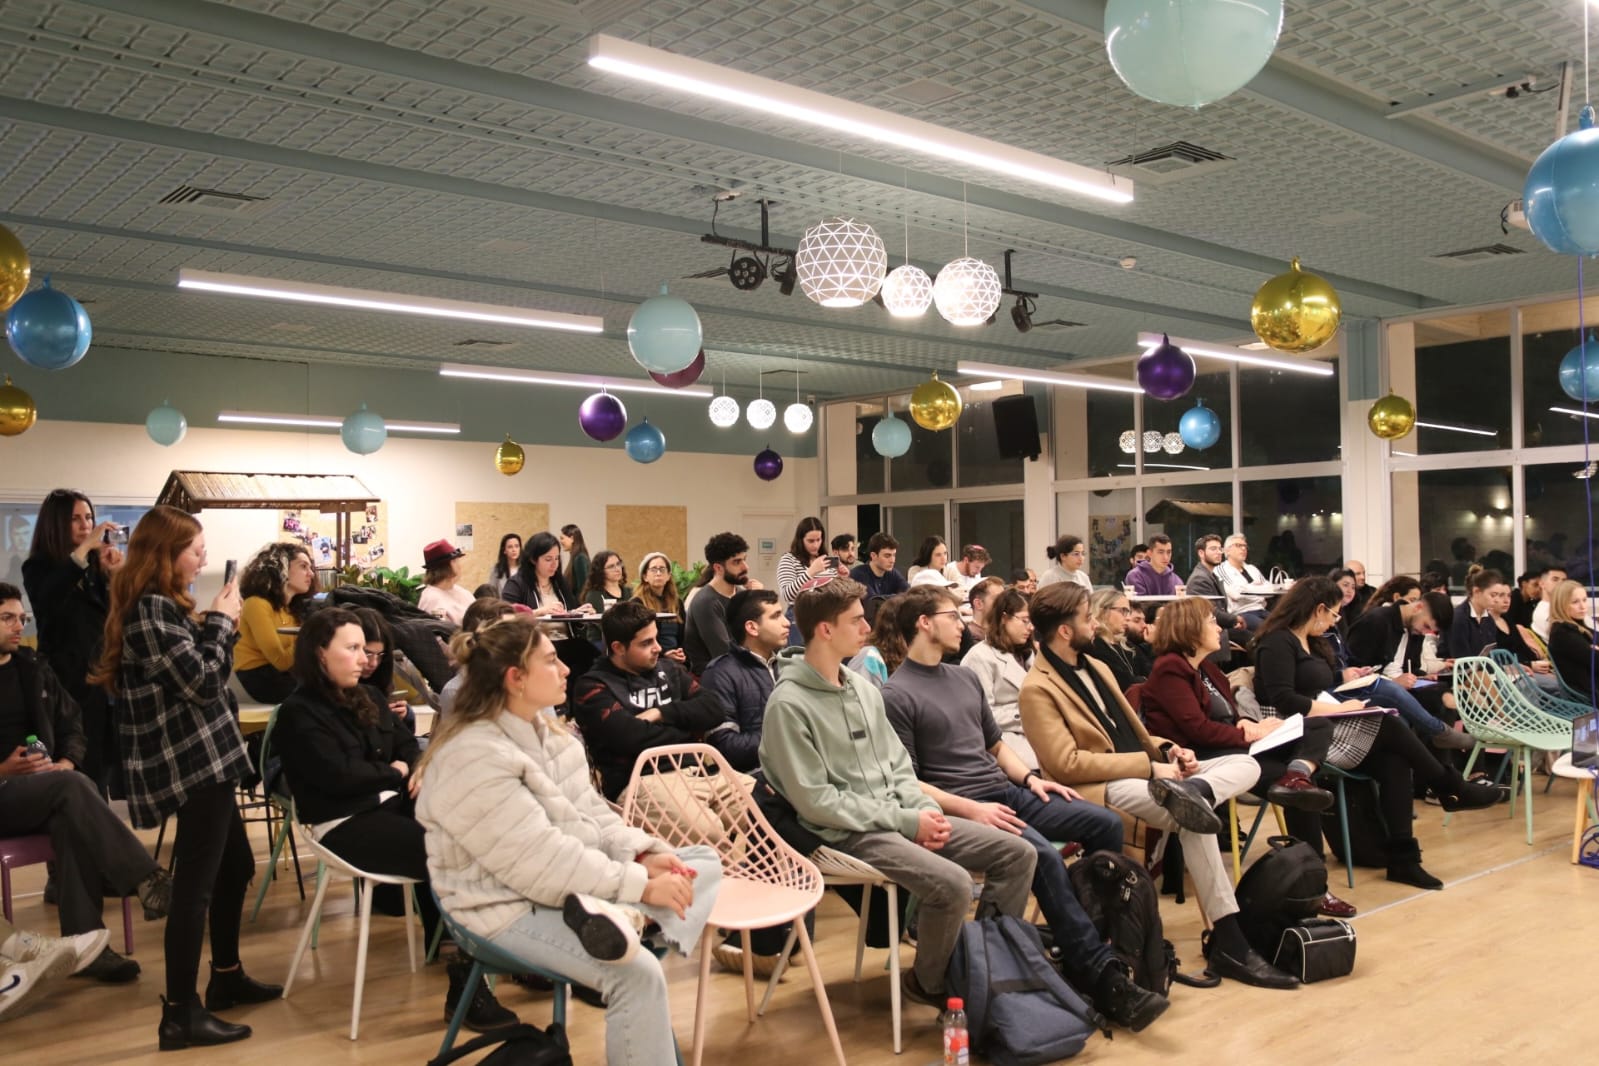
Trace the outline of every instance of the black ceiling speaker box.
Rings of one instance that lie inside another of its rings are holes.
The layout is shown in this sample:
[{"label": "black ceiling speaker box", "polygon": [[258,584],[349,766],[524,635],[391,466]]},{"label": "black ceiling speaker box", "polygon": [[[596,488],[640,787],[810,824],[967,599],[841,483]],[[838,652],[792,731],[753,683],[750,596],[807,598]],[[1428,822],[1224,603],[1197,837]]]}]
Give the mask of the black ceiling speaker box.
[{"label": "black ceiling speaker box", "polygon": [[995,399],[992,403],[998,452],[1002,458],[1024,458],[1034,461],[1040,456],[1041,448],[1036,408],[1033,398],[1026,394]]}]

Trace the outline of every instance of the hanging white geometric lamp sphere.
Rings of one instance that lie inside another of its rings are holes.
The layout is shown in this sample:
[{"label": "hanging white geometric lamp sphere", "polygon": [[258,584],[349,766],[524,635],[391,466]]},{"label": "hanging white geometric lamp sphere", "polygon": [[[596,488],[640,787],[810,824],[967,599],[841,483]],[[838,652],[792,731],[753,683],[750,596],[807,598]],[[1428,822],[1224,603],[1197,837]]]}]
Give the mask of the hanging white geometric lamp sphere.
[{"label": "hanging white geometric lamp sphere", "polygon": [[1120,450],[1124,453],[1131,455],[1137,451],[1137,438],[1134,430],[1126,430],[1120,434],[1119,441]]},{"label": "hanging white geometric lamp sphere", "polygon": [[799,285],[806,296],[823,307],[846,308],[859,306],[876,296],[882,285],[887,267],[887,254],[883,241],[870,226],[845,217],[834,217],[823,220],[807,230],[797,249],[794,264]]},{"label": "hanging white geometric lamp sphere", "polygon": [[1166,433],[1163,439],[1163,448],[1166,453],[1172,455],[1177,455],[1184,451],[1185,445],[1180,435],[1176,432]]},{"label": "hanging white geometric lamp sphere", "polygon": [[787,406],[784,410],[783,417],[785,426],[792,434],[803,434],[811,428],[813,421],[813,414],[809,406],[802,402],[795,402]]},{"label": "hanging white geometric lamp sphere", "polygon": [[747,420],[752,427],[759,430],[764,430],[769,428],[776,422],[777,412],[774,404],[761,397],[747,405],[746,412]]},{"label": "hanging white geometric lamp sphere", "polygon": [[998,309],[1002,299],[1002,284],[994,268],[982,261],[971,257],[963,257],[953,261],[940,270],[933,286],[933,299],[939,314],[954,326],[975,326],[984,324]]},{"label": "hanging white geometric lamp sphere", "polygon": [[709,405],[709,416],[712,423],[719,428],[728,428],[736,424],[739,418],[740,410],[738,402],[730,396],[723,394],[715,397]]},{"label": "hanging white geometric lamp sphere", "polygon": [[889,272],[882,284],[881,295],[885,307],[892,316],[902,318],[918,317],[924,314],[932,303],[933,295],[933,281],[920,267],[906,263]]},{"label": "hanging white geometric lamp sphere", "polygon": [[1143,435],[1143,445],[1145,453],[1156,453],[1161,451],[1164,443],[1163,435],[1157,431],[1151,430],[1146,430]]}]

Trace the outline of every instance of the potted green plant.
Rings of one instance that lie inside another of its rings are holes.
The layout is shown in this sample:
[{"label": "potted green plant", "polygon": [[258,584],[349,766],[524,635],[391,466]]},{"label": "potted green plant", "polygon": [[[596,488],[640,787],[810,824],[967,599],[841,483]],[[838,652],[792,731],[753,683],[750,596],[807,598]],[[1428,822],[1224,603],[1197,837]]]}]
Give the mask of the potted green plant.
[{"label": "potted green plant", "polygon": [[694,564],[692,568],[686,569],[674,561],[671,565],[671,573],[673,582],[677,589],[680,600],[687,596],[688,592],[697,585],[705,569],[707,564],[702,561]]}]

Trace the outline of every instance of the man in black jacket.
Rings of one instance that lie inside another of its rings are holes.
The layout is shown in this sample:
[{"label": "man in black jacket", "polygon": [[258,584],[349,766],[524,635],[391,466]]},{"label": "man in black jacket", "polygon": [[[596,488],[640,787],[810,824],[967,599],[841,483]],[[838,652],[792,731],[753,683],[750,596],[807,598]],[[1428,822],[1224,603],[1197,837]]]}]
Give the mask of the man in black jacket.
[{"label": "man in black jacket", "polygon": [[1405,701],[1400,693],[1362,692],[1380,705],[1398,707],[1408,723],[1437,747],[1468,751],[1473,743],[1468,735],[1446,727],[1458,718],[1454,697],[1445,684],[1429,683],[1421,678],[1420,653],[1426,635],[1436,630],[1431,608],[1417,584],[1400,592],[1403,598],[1394,603],[1370,606],[1351,628],[1347,640],[1349,666],[1369,667],[1409,694],[1413,701]]},{"label": "man in black jacket", "polygon": [[[21,592],[14,586],[0,582],[0,837],[48,834],[55,857],[61,935],[68,937],[104,928],[102,910],[104,895],[138,895],[149,919],[165,917],[170,903],[171,881],[130,830],[108,807],[91,779],[79,770],[86,750],[80,710],[47,665],[19,645],[25,623]],[[106,947],[79,974],[112,983],[131,981],[139,975],[140,965]],[[46,751],[28,753],[29,738],[36,738]]]},{"label": "man in black jacket", "polygon": [[708,733],[705,740],[718,749],[737,770],[751,773],[759,767],[759,753],[766,702],[775,684],[775,655],[787,645],[789,624],[777,593],[769,590],[743,590],[734,594],[727,606],[727,618],[734,643],[730,651],[711,661],[701,677],[702,688],[722,701],[726,715],[725,720]]},{"label": "man in black jacket", "polygon": [[608,799],[617,800],[627,786],[638,754],[651,747],[692,742],[723,723],[727,710],[718,696],[701,690],[694,678],[670,659],[661,659],[654,613],[638,600],[620,602],[605,614],[600,626],[609,653],[576,683],[574,715],[592,759],[602,778],[602,791]]}]

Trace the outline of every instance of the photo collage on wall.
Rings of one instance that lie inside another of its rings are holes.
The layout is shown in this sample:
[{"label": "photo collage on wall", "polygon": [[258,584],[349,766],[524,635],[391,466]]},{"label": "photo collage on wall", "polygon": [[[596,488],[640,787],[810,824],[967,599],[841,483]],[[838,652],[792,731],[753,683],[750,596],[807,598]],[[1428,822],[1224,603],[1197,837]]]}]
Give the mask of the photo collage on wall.
[{"label": "photo collage on wall", "polygon": [[354,564],[363,571],[381,566],[394,567],[387,554],[386,523],[382,516],[382,503],[368,504],[363,511],[350,511],[351,559],[339,560],[336,521],[336,514],[305,510],[284,510],[280,512],[280,539],[303,543],[310,552],[314,565],[319,569]]}]

